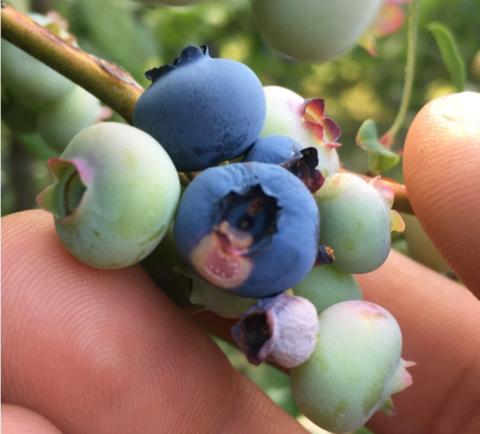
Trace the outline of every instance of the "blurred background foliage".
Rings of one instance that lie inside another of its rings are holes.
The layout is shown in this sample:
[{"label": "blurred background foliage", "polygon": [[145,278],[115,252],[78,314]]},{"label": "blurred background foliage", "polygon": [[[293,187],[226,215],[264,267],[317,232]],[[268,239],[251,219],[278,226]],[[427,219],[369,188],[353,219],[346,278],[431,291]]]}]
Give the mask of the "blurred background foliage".
[{"label": "blurred background foliage", "polygon": [[[265,85],[279,85],[289,88],[305,97],[325,97],[327,113],[337,121],[343,130],[340,153],[344,167],[361,172],[366,172],[368,156],[355,145],[355,134],[364,119],[374,118],[381,132],[386,131],[393,121],[401,99],[406,51],[406,25],[397,33],[378,41],[378,55],[374,58],[358,45],[342,57],[323,64],[298,63],[285,59],[273,52],[265,45],[256,29],[247,0],[211,0],[189,7],[174,8],[159,5],[155,0],[6,0],[20,10],[42,12],[56,10],[69,21],[70,32],[76,36],[80,47],[98,56],[117,63],[127,70],[144,86],[149,86],[143,71],[169,62],[178,55],[182,47],[188,44],[207,44],[213,56],[232,58],[248,64],[259,76]],[[418,110],[432,98],[454,91],[432,34],[426,29],[429,23],[436,21],[446,25],[455,37],[467,71],[467,89],[478,91],[480,82],[480,0],[422,0],[419,25],[419,39],[416,72],[413,94],[407,120],[407,125]],[[37,134],[21,135],[10,129],[2,120],[2,215],[35,206],[34,196],[50,182],[45,160],[51,153]],[[247,374],[281,405],[294,415],[298,416],[298,412],[290,396],[287,376],[267,366],[253,368],[245,362],[244,357],[225,344],[220,343],[236,367]],[[401,170],[399,166],[386,175],[402,180]],[[401,149],[405,133],[405,128],[394,146]],[[405,241],[399,237],[397,247],[405,249]]]}]

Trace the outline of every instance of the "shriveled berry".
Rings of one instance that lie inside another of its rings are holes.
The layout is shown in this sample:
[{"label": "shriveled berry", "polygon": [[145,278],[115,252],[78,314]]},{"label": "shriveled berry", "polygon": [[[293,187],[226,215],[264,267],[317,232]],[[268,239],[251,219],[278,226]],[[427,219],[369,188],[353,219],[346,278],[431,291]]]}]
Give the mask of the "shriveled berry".
[{"label": "shriveled berry", "polygon": [[340,55],[353,46],[358,38],[364,33],[377,16],[384,0],[314,0],[252,0],[252,6],[254,15],[259,31],[271,47],[282,54],[295,59],[313,61],[325,61]]},{"label": "shriveled berry", "polygon": [[324,264],[313,268],[308,275],[293,288],[295,294],[306,298],[312,302],[316,307],[319,313],[334,304],[344,301],[362,299],[362,294],[359,286],[354,277],[350,274],[340,270],[333,264]]},{"label": "shriveled berry", "polygon": [[256,139],[263,125],[265,117],[265,98],[261,84],[256,75],[245,65],[234,60],[210,58],[206,47],[189,46],[183,50],[180,56],[171,64],[147,72],[146,74],[153,82],[137,102],[134,113],[134,124],[156,138],[165,147],[179,171],[191,171],[204,169],[225,160],[240,156]]},{"label": "shriveled berry", "polygon": [[302,149],[306,148],[315,147],[318,153],[318,163],[317,168],[325,177],[337,173],[339,166],[339,159],[336,149],[340,145],[337,141],[342,131],[333,120],[325,114],[325,105],[323,100],[319,98],[306,100],[301,96],[288,89],[277,86],[266,86],[264,89],[267,105],[265,122],[260,135],[264,137],[271,135],[285,135],[294,140]]},{"label": "shriveled berry", "polygon": [[356,175],[345,173],[337,173],[331,177],[327,178],[324,185],[315,195],[322,218],[322,230],[320,238],[320,242],[332,247],[335,253],[335,266],[348,273],[366,273],[379,267],[386,259],[390,250],[391,238],[390,210],[381,194],[375,187]]},{"label": "shriveled berry", "polygon": [[122,268],[138,262],[150,253],[160,241],[167,230],[176,208],[180,192],[180,184],[175,167],[165,151],[151,136],[136,128],[124,124],[110,122],[97,124],[83,130],[75,136],[60,157],[50,159],[48,164],[56,182],[39,195],[38,200],[42,207],[53,213],[57,232],[66,248],[81,261],[98,268]]},{"label": "shriveled berry", "polygon": [[250,362],[257,365],[267,360],[271,361],[285,368],[292,368],[300,365],[308,359],[314,350],[317,339],[318,325],[317,312],[314,305],[306,299],[302,297],[281,294],[275,297],[263,299],[244,313],[239,321],[232,327],[232,335],[237,344],[245,353]]},{"label": "shriveled berry", "polygon": [[366,301],[346,301],[330,306],[319,315],[319,330],[316,348],[310,358],[302,365],[291,371],[291,385],[294,398],[300,410],[315,423],[326,430],[338,433],[355,431],[361,426],[379,409],[392,406],[390,395],[398,392],[409,386],[413,380],[405,368],[413,364],[401,359],[402,339],[400,328],[394,317],[384,308]]},{"label": "shriveled berry", "polygon": [[300,281],[312,267],[316,259],[319,224],[319,215],[313,197],[300,180],[281,166],[252,162],[234,164],[207,169],[194,179],[185,191],[179,206],[174,229],[178,249],[186,261],[206,280],[215,286],[225,289],[241,296],[259,298],[280,293]]}]

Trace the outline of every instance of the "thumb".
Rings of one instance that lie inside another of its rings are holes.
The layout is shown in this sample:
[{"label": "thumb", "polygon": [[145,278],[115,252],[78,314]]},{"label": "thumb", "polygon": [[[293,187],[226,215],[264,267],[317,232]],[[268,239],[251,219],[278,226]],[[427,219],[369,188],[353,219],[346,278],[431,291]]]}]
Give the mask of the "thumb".
[{"label": "thumb", "polygon": [[479,297],[480,293],[480,268],[479,264],[480,246],[480,93],[465,92],[442,97],[434,100],[425,105],[415,118],[408,132],[404,152],[404,170],[406,187],[413,208],[423,227],[443,256],[462,281]]}]

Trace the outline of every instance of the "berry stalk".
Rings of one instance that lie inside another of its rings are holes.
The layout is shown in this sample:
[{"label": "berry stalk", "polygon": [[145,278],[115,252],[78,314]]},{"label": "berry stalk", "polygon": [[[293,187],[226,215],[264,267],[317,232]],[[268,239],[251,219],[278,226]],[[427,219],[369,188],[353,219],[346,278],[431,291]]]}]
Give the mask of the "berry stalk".
[{"label": "berry stalk", "polygon": [[64,41],[44,28],[36,24],[33,20],[9,6],[2,3],[1,16],[2,27],[1,31],[2,37],[38,59],[81,86],[97,97],[130,122],[132,118],[133,110],[136,101],[143,91],[142,87],[125,71],[116,65],[94,56]]},{"label": "berry stalk", "polygon": [[[2,30],[2,37],[59,72],[63,75],[87,90],[126,119],[131,122],[136,101],[143,92],[143,88],[125,71],[116,65],[94,56],[66,42],[54,35],[46,29],[36,24],[28,17],[9,6],[2,3],[1,14]],[[395,198],[393,208],[401,212],[413,214],[404,185],[386,181],[395,193]]]},{"label": "berry stalk", "polygon": [[415,73],[415,64],[417,44],[419,5],[421,0],[412,0],[409,5],[409,18],[407,34],[407,56],[405,70],[405,78],[401,102],[397,115],[393,123],[387,132],[381,137],[380,142],[390,149],[393,146],[396,136],[404,124],[412,93]]}]

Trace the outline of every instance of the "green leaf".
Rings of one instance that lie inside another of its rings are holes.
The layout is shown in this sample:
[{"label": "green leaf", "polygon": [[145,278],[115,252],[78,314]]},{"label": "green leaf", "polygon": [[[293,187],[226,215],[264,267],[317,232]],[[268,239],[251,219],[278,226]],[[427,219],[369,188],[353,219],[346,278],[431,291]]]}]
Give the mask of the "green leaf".
[{"label": "green leaf", "polygon": [[104,59],[115,62],[128,71],[140,82],[147,83],[143,76],[149,60],[157,55],[157,47],[149,27],[133,14],[128,2],[113,0],[80,0],[72,3],[69,13],[72,33],[79,37],[79,44],[81,48]]},{"label": "green leaf", "polygon": [[445,65],[451,77],[453,84],[458,91],[463,91],[465,86],[466,77],[465,66],[463,59],[459,51],[453,35],[447,27],[437,22],[432,22],[427,27],[429,31],[431,31],[435,39]]},{"label": "green leaf", "polygon": [[375,174],[378,174],[394,167],[400,162],[400,155],[388,149],[379,141],[377,128],[374,121],[372,119],[368,119],[362,124],[357,133],[356,140],[357,145],[368,153],[368,165],[369,171]]}]

